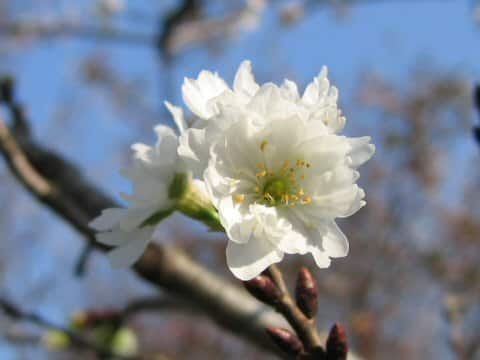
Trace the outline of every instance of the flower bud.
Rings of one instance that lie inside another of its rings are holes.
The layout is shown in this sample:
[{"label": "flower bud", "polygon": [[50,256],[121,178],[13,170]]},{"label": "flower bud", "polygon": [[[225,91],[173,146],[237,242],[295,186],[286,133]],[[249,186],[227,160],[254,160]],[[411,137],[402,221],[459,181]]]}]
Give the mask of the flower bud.
[{"label": "flower bud", "polygon": [[320,345],[309,350],[300,354],[296,357],[296,360],[324,360],[326,359],[326,355],[325,351]]},{"label": "flower bud", "polygon": [[70,345],[70,337],[64,332],[57,330],[49,330],[51,331],[46,331],[43,335],[41,339],[43,346],[50,350],[62,350],[68,348]]},{"label": "flower bud", "polygon": [[346,360],[347,358],[348,348],[347,339],[344,327],[340,323],[336,323],[330,331],[327,341],[326,346],[327,356],[327,360]]},{"label": "flower bud", "polygon": [[297,355],[303,351],[303,345],[299,338],[291,332],[289,330],[277,327],[268,327],[266,330],[268,334],[272,339],[278,347],[288,354],[293,355]]},{"label": "flower bud", "polygon": [[113,337],[111,346],[114,354],[120,355],[126,357],[135,357],[138,353],[139,347],[137,335],[135,333],[131,328],[123,327],[118,330]]},{"label": "flower bud", "polygon": [[273,282],[271,278],[265,275],[260,275],[248,281],[245,281],[244,284],[245,288],[256,298],[261,301],[269,305],[273,305],[277,303],[280,299],[281,294],[278,288]]},{"label": "flower bud", "polygon": [[309,270],[305,267],[301,267],[298,274],[295,292],[296,301],[297,305],[305,315],[306,317],[311,319],[316,315],[318,308],[318,287],[315,279]]}]

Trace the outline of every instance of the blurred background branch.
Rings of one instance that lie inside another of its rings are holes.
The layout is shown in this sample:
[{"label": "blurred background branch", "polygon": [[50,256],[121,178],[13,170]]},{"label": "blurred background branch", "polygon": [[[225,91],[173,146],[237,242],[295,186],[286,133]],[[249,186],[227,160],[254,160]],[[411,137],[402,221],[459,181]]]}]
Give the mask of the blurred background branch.
[{"label": "blurred background branch", "polygon": [[[368,206],[342,225],[350,240],[350,256],[335,262],[331,269],[314,273],[319,290],[317,322],[323,330],[340,320],[354,349],[367,359],[475,359],[479,357],[480,298],[480,228],[478,156],[478,114],[473,113],[479,96],[472,97],[472,84],[478,82],[478,1],[352,1],[172,0],[153,3],[149,1],[93,0],[84,1],[0,1],[0,74],[13,74],[2,81],[0,121],[1,146],[7,167],[0,169],[0,199],[5,206],[0,214],[2,237],[0,244],[0,296],[61,325],[79,310],[91,314],[107,308],[117,313],[131,313],[124,322],[136,333],[143,353],[183,359],[271,359],[277,356],[270,338],[264,333],[264,326],[287,326],[281,317],[232,285],[225,266],[224,237],[209,233],[179,216],[168,220],[158,235],[162,242],[151,247],[131,276],[130,271],[112,271],[99,251],[91,251],[94,238],[86,223],[102,209],[121,201],[108,195],[129,189],[115,171],[127,162],[128,144],[137,141],[151,142],[151,127],[160,122],[171,124],[160,103],[165,99],[180,105],[182,78],[195,76],[202,68],[218,71],[232,78],[237,64],[246,57],[252,60],[259,80],[281,82],[285,76],[305,85],[326,63],[333,83],[340,88],[342,110],[347,115],[349,134],[371,134],[379,151],[360,179],[367,193]],[[74,351],[57,353],[41,350],[35,336],[9,337],[10,331],[0,338],[0,359],[85,359]],[[289,257],[282,265],[286,283],[293,284],[300,265],[313,265],[308,259]],[[35,205],[11,176],[12,169],[21,183],[53,211],[49,212]],[[0,316],[0,329],[10,329],[9,318]],[[83,276],[72,278],[72,268],[84,269]],[[249,341],[238,341],[236,333]],[[86,241],[76,242],[79,233]]]}]

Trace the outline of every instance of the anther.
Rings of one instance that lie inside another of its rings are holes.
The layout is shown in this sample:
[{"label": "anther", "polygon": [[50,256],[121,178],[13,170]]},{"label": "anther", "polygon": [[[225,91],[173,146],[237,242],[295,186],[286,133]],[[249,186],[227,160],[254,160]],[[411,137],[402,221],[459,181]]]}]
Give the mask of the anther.
[{"label": "anther", "polygon": [[263,140],[260,145],[260,148],[262,152],[265,151],[266,146],[268,145],[268,141],[267,140]]},{"label": "anther", "polygon": [[238,203],[242,203],[245,199],[245,195],[243,194],[235,194],[234,197],[234,202],[238,204]]}]

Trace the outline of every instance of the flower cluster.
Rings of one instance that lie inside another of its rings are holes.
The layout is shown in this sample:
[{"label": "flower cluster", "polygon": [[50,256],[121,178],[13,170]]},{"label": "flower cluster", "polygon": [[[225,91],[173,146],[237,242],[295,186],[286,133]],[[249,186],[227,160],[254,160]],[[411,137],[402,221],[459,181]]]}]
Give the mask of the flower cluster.
[{"label": "flower cluster", "polygon": [[[229,239],[226,251],[227,264],[235,276],[243,280],[251,279],[272,264],[281,261],[285,254],[311,254],[319,268],[328,267],[332,258],[347,256],[349,242],[336,224],[334,219],[349,216],[365,205],[364,192],[356,183],[359,175],[356,169],[373,155],[374,149],[369,137],[349,138],[339,134],[345,124],[345,119],[338,107],[338,90],[330,84],[325,67],[301,95],[294,82],[287,80],[280,86],[270,83],[259,85],[255,80],[249,60],[240,65],[231,88],[215,73],[202,70],[197,79],[186,79],[182,88],[184,102],[195,117],[189,127],[184,120],[182,110],[167,103],[181,134],[177,137],[172,130],[162,126],[156,129],[160,140],[154,149],[144,145],[134,145],[134,166],[125,173],[134,182],[134,194],[126,198],[130,205],[129,209],[108,209],[92,223],[93,228],[103,232],[98,235],[99,242],[119,247],[111,252],[115,264],[131,263],[141,255],[159,220],[176,209],[207,223],[211,228],[223,228]],[[178,195],[172,196],[172,188],[178,187],[179,176],[189,184],[192,177],[198,181],[195,187],[189,185]],[[188,196],[193,191],[197,196]]]}]

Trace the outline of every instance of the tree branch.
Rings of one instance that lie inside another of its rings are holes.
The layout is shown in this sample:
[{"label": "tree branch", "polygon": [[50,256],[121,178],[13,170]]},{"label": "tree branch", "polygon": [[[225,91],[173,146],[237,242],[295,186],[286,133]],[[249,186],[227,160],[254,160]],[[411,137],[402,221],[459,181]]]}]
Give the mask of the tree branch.
[{"label": "tree branch", "polygon": [[[134,268],[138,275],[152,284],[163,288],[190,301],[192,307],[196,307],[219,325],[265,349],[277,352],[265,332],[267,326],[288,326],[283,318],[254,299],[237,287],[230,284],[197,263],[179,249],[150,244],[144,255],[136,264]],[[118,205],[80,177],[72,181],[71,176],[62,177],[63,162],[50,163],[50,167],[57,167],[56,178],[47,179],[39,174],[30,160],[29,154],[23,151],[4,122],[0,118],[0,151],[13,174],[38,200],[53,210],[88,239],[94,239],[94,233],[88,226],[89,220],[97,215],[105,208]],[[83,200],[85,204],[72,202],[85,188],[89,189],[90,201]],[[94,242],[96,247],[105,250],[99,243]],[[89,205],[88,211],[80,206]],[[53,186],[54,182],[60,186]]]},{"label": "tree branch", "polygon": [[103,29],[97,26],[88,26],[62,21],[55,23],[45,23],[28,21],[6,22],[0,23],[0,35],[7,36],[24,36],[40,38],[50,38],[73,37],[84,39],[93,40],[109,41],[131,45],[136,45],[151,46],[155,44],[155,37],[150,34],[129,32],[124,30],[112,29]]}]

